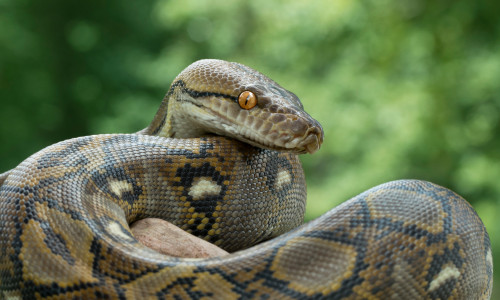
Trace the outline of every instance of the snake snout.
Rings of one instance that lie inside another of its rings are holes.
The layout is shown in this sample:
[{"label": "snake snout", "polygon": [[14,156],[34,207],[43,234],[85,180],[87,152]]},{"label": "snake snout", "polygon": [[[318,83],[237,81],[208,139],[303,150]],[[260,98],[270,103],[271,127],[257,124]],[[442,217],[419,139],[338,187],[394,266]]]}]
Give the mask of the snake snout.
[{"label": "snake snout", "polygon": [[319,149],[323,141],[323,130],[320,124],[309,116],[308,115],[299,117],[295,114],[294,118],[289,118],[289,123],[285,122],[286,125],[281,128],[285,130],[280,137],[280,139],[276,139],[276,143],[283,145],[283,147],[295,152],[302,153],[314,153]]},{"label": "snake snout", "polygon": [[309,129],[307,134],[303,142],[303,146],[306,152],[312,154],[317,151],[320,147],[323,141],[323,131],[321,127],[322,126],[314,126]]}]

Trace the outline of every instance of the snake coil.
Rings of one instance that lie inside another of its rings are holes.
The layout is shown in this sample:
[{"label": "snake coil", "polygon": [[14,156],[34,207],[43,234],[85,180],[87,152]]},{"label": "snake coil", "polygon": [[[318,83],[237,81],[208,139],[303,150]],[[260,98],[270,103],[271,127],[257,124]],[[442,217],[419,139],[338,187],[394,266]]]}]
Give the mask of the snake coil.
[{"label": "snake coil", "polygon": [[[493,264],[489,238],[484,226],[472,207],[461,197],[447,189],[428,182],[409,180],[390,182],[371,189],[353,198],[315,220],[302,225],[306,196],[304,175],[297,154],[318,151],[323,139],[322,127],[305,112],[297,97],[257,71],[240,64],[216,60],[201,60],[189,66],[175,79],[151,124],[136,134],[99,135],[75,138],[52,145],[31,156],[14,169],[0,175],[0,299],[250,299],[488,299],[491,295]],[[227,256],[205,259],[184,259],[165,256],[138,243],[128,227],[133,221],[148,217],[162,218],[233,253]]]}]

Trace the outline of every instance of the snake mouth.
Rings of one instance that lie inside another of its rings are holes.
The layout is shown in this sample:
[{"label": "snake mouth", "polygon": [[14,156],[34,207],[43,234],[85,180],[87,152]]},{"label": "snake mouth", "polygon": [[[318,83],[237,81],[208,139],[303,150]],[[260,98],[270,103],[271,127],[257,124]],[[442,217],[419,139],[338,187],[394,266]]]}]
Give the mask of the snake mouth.
[{"label": "snake mouth", "polygon": [[[262,125],[266,121],[255,121],[246,123],[244,122],[239,123],[234,120],[216,111],[212,111],[219,123],[217,126],[212,127],[213,132],[219,135],[233,138],[249,144],[256,147],[300,154],[308,153],[312,154],[319,149],[323,141],[323,131],[318,122],[311,118],[301,119],[301,126],[294,126],[294,123],[289,124],[287,123],[281,124]],[[296,117],[290,119],[297,121]]]},{"label": "snake mouth", "polygon": [[323,141],[323,136],[324,134],[322,129],[319,125],[319,127],[311,127],[310,132],[303,141],[302,144],[304,148],[307,153],[312,154],[319,150],[321,145]]},{"label": "snake mouth", "polygon": [[269,139],[254,139],[254,140],[246,138],[240,139],[246,142],[255,146],[269,149],[274,150],[303,154],[307,153],[312,154],[316,152],[320,148],[323,138],[323,134],[321,129],[314,127],[307,134],[303,136],[294,136],[290,134],[286,133],[278,134],[271,134]]}]

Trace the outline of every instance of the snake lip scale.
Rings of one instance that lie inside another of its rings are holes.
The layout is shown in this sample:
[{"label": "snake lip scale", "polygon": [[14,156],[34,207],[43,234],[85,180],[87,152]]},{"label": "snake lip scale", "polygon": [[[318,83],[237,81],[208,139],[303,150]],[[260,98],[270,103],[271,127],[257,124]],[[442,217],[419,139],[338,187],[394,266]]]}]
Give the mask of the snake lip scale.
[{"label": "snake lip scale", "polygon": [[[450,190],[432,183],[418,180],[398,180],[376,186],[347,201],[313,221],[303,224],[306,199],[306,185],[303,169],[297,154],[317,152],[323,141],[323,128],[305,110],[298,97],[261,73],[241,64],[217,60],[200,60],[190,65],[177,76],[148,127],[134,134],[111,134],[80,137],[56,143],[30,156],[16,167],[0,175],[0,299],[489,299],[492,291],[493,263],[490,240],[483,223],[469,203]],[[176,258],[164,255],[144,246],[135,239],[129,227],[132,222],[149,217],[163,219],[230,252],[228,256],[205,259]]]}]

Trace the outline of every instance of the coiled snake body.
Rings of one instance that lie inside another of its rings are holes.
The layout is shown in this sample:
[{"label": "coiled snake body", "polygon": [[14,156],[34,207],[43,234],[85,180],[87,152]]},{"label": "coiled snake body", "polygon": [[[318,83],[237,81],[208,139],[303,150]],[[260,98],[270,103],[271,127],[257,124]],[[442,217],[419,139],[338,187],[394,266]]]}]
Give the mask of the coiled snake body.
[{"label": "coiled snake body", "polygon": [[[391,182],[366,191],[311,222],[302,225],[306,197],[304,175],[296,154],[318,150],[324,136],[321,126],[305,112],[297,97],[258,72],[239,64],[215,60],[201,60],[186,68],[174,81],[152,123],[143,131],[129,135],[98,135],[67,140],[43,149],[0,177],[0,299],[73,299],[77,298],[136,299],[245,299],[249,298],[266,299],[488,299],[491,293],[493,267],[489,237],[480,219],[468,203],[451,191],[428,182],[411,180]],[[184,259],[165,256],[138,243],[127,224],[146,217],[160,217],[233,253],[227,256],[207,259]]]}]

